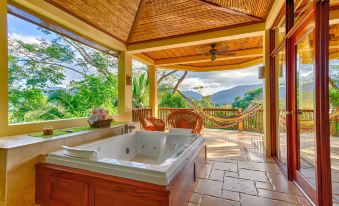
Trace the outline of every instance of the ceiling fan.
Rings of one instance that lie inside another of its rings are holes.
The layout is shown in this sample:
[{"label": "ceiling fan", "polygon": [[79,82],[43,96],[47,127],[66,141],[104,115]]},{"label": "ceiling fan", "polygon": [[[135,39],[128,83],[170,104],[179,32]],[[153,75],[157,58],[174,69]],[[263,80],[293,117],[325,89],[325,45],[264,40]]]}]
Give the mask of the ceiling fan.
[{"label": "ceiling fan", "polygon": [[230,48],[229,47],[225,47],[219,50],[216,48],[217,44],[216,43],[212,43],[210,46],[211,48],[206,55],[209,56],[210,56],[211,61],[214,62],[217,58],[219,56],[233,56],[236,54],[231,52],[226,51]]}]

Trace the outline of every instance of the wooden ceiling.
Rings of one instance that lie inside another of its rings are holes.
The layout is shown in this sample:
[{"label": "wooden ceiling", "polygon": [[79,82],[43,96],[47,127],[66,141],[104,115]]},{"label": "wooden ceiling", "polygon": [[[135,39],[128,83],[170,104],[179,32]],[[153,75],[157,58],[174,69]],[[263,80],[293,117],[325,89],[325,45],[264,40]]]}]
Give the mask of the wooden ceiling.
[{"label": "wooden ceiling", "polygon": [[255,60],[260,59],[260,57],[252,57],[250,58],[242,58],[236,59],[224,60],[212,62],[210,60],[209,62],[195,63],[184,65],[186,66],[201,67],[199,68],[209,67],[222,66],[235,65],[234,69],[238,69],[236,67],[236,65],[244,63]]},{"label": "wooden ceiling", "polygon": [[[209,53],[208,52],[211,48],[211,44],[204,44],[202,45],[190,46],[171,49],[163,50],[148,52],[145,53],[146,55],[155,60],[173,58],[177,57],[190,56],[205,54]],[[217,43],[216,49],[220,50],[224,48],[228,48],[227,51],[236,51],[257,48],[262,48],[263,44],[263,37],[261,36],[254,36],[256,37],[251,37],[220,42]]]},{"label": "wooden ceiling", "polygon": [[207,31],[247,24],[255,23],[264,21],[274,0],[44,0],[78,18],[98,29],[110,35],[127,44],[154,40]]}]

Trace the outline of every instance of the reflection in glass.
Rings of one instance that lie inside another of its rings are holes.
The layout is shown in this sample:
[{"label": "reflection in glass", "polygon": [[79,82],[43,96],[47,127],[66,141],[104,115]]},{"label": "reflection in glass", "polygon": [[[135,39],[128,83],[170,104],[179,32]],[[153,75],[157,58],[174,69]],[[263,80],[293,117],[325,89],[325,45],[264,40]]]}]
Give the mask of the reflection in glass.
[{"label": "reflection in glass", "polygon": [[315,187],[315,167],[316,163],[315,130],[315,119],[313,118],[315,102],[315,84],[314,61],[313,33],[311,33],[296,46],[296,64],[297,74],[296,78],[297,86],[297,117],[298,137],[300,150],[299,165],[299,170],[302,175]]},{"label": "reflection in glass", "polygon": [[276,55],[275,59],[275,63],[276,73],[278,76],[278,103],[279,101],[278,108],[278,125],[277,152],[278,150],[277,155],[279,160],[285,165],[287,165],[287,148],[286,143],[287,145],[286,124],[286,67],[285,48],[284,48]]},{"label": "reflection in glass", "polygon": [[314,3],[314,0],[294,0],[294,21],[295,23],[299,21],[304,16],[308,13],[306,12],[309,11],[312,7]]},{"label": "reflection in glass", "polygon": [[339,204],[339,24],[330,25],[329,44],[329,102],[330,110],[329,112],[330,128],[331,162],[332,179],[333,201],[334,203]]},{"label": "reflection in glass", "polygon": [[283,40],[286,35],[286,26],[285,15],[279,22],[277,26],[274,28],[275,42],[275,47],[278,47],[279,45]]}]

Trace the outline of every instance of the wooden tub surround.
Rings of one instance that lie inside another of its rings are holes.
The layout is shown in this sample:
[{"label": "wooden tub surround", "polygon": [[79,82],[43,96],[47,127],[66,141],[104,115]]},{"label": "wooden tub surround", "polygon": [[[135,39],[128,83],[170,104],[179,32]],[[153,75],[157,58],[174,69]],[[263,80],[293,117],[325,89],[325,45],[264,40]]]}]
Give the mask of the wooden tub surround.
[{"label": "wooden tub surround", "polygon": [[43,206],[95,206],[183,206],[188,205],[191,193],[196,185],[198,175],[202,170],[204,166],[206,158],[206,147],[202,147],[199,151],[185,161],[182,167],[170,183],[169,185],[164,186],[113,176],[98,173],[85,170],[72,168],[53,164],[44,163],[36,165],[36,204]]}]

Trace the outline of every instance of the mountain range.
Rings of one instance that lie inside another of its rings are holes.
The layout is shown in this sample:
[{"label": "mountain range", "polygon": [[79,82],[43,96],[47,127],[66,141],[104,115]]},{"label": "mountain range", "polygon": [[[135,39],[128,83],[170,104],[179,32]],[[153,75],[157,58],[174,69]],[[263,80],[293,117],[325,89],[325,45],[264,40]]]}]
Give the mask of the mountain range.
[{"label": "mountain range", "polygon": [[[250,90],[259,88],[263,86],[262,84],[253,84],[249,85],[239,85],[232,88],[220,91],[213,94],[211,96],[213,103],[217,105],[225,104],[229,104],[233,103],[234,99],[239,96],[239,97],[243,97],[246,92]],[[194,91],[181,91],[183,94],[187,96],[196,100],[202,100],[203,96],[203,95],[198,92]]]}]

